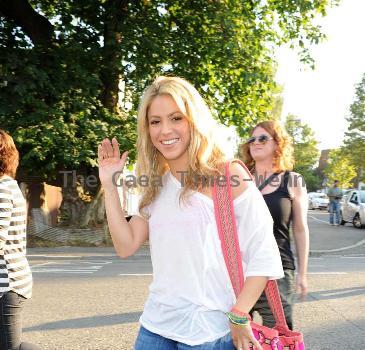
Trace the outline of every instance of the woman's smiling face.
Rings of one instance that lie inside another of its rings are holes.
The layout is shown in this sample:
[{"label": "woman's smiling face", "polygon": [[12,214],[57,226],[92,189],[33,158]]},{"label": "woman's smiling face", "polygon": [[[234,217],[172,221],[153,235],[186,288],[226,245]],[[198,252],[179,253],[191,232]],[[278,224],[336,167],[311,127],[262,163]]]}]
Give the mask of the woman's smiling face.
[{"label": "woman's smiling face", "polygon": [[152,101],[148,110],[147,114],[149,129],[149,133],[153,144],[156,148],[164,157],[168,161],[174,161],[182,159],[182,158],[187,159],[187,150],[190,143],[190,128],[189,123],[186,117],[179,108],[174,99],[169,95],[157,95]]}]

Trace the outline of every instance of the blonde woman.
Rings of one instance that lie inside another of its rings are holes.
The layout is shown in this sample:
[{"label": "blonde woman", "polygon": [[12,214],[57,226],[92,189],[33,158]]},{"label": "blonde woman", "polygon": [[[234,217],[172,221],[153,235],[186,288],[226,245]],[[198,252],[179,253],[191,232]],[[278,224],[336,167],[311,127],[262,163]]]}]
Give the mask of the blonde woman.
[{"label": "blonde woman", "polygon": [[138,213],[128,222],[124,219],[113,177],[125,164],[127,153],[120,154],[116,139],[103,141],[98,150],[100,180],[104,188],[108,223],[116,252],[122,259],[133,255],[145,241],[149,238],[153,271],[153,281],[149,288],[150,292],[140,320],[141,326],[135,345],[136,350],[153,349],[157,350],[178,349],[238,349],[247,350],[251,342],[257,350],[262,348],[253,335],[249,320],[249,312],[262,292],[269,278],[280,278],[283,274],[279,253],[272,231],[272,220],[260,193],[252,182],[244,181],[249,176],[237,165],[232,166],[231,173],[240,179],[233,189],[234,205],[246,279],[244,288],[236,300],[225,265],[215,221],[211,189],[204,180],[218,175],[226,160],[223,152],[215,142],[214,128],[215,124],[207,105],[194,87],[184,79],[171,77],[159,77],[146,90],[141,100],[138,115],[137,173],[141,191],[141,199]]},{"label": "blonde woman", "polygon": [[[304,181],[301,175],[292,171],[294,162],[293,155],[293,149],[290,137],[278,121],[265,121],[258,124],[253,128],[251,136],[243,146],[244,161],[253,174],[257,185],[263,196],[272,216],[274,223],[273,230],[279,249],[285,274],[285,278],[278,281],[280,291],[285,314],[289,328],[293,329],[292,308],[296,291],[303,300],[307,292],[307,273],[309,242],[309,232],[307,222],[307,193]],[[275,322],[264,293],[251,311],[258,311],[262,317],[264,325],[272,327]],[[291,246],[289,230],[292,225],[298,261],[298,273],[295,281],[294,275],[295,263]]]}]

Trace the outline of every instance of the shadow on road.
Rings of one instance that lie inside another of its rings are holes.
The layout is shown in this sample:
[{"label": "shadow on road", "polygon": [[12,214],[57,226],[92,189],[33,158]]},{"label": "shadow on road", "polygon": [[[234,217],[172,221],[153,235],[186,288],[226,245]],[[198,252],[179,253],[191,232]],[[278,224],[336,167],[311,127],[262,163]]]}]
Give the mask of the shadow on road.
[{"label": "shadow on road", "polygon": [[138,322],[141,312],[133,312],[129,313],[94,316],[79,318],[63,320],[53,322],[45,323],[40,325],[24,328],[23,327],[23,332],[42,331],[49,330],[72,329],[92,328],[105,326],[109,326],[127,323],[133,323]]},{"label": "shadow on road", "polygon": [[310,292],[308,295],[308,299],[302,302],[311,302],[321,300],[329,300],[333,299],[346,298],[365,294],[365,287],[353,287],[355,288],[334,289],[326,290],[315,292]]}]

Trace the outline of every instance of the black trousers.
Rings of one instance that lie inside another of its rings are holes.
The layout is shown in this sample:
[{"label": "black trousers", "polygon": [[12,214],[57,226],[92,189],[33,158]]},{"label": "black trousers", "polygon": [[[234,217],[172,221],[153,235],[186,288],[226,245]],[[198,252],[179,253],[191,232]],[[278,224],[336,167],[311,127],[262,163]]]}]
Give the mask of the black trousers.
[{"label": "black trousers", "polygon": [[[293,330],[293,307],[295,295],[295,283],[294,270],[284,269],[285,277],[281,279],[277,280],[279,290],[283,307],[286,320],[289,329]],[[263,325],[271,328],[275,326],[275,320],[269,305],[264,291],[251,311],[251,316],[254,311],[259,313],[263,320]]]},{"label": "black trousers", "polygon": [[0,350],[41,350],[38,346],[32,344],[26,343],[21,343],[22,331],[22,313],[23,305],[26,300],[27,299],[12,291],[8,291],[0,299]]}]

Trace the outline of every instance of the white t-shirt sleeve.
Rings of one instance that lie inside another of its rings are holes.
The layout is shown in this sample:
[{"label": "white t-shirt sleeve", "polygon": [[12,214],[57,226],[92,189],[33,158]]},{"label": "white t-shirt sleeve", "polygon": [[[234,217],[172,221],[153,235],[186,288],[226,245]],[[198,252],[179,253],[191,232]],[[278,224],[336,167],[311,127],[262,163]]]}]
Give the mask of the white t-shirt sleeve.
[{"label": "white t-shirt sleeve", "polygon": [[243,260],[243,265],[245,277],[254,276],[266,276],[270,279],[278,279],[284,277],[281,259],[279,251],[273,232],[273,220],[265,202],[262,196],[253,183],[249,183],[249,188],[240,196],[234,202],[234,208],[241,253]]},{"label": "white t-shirt sleeve", "polygon": [[[139,206],[141,199],[141,195],[135,194],[134,197],[135,203],[132,208],[132,209],[129,214],[129,215],[133,216],[137,216],[143,218],[141,219],[147,220],[147,218],[143,216],[139,210]],[[150,214],[150,212],[149,205],[145,207],[142,210],[145,214],[149,216]]]}]

